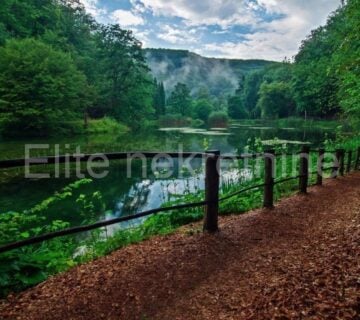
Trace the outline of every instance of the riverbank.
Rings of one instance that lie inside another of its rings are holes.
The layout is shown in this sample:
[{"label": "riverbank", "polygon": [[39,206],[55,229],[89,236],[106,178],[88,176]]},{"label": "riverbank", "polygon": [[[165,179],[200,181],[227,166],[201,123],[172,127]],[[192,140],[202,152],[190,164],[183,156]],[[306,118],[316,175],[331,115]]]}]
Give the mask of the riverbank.
[{"label": "riverbank", "polygon": [[324,187],[313,187],[307,196],[297,195],[280,201],[274,210],[256,210],[245,215],[224,217],[220,221],[221,232],[214,236],[201,233],[201,224],[195,224],[184,227],[174,234],[162,237],[155,237],[142,243],[124,248],[104,257],[51,278],[42,284],[17,296],[11,296],[0,305],[0,316],[5,319],[88,319],[89,314],[95,319],[269,319],[275,317],[317,319],[339,318],[344,319],[356,319],[359,314],[359,293],[358,288],[360,248],[359,228],[360,220],[360,173],[354,173],[346,177],[327,181]]},{"label": "riverbank", "polygon": [[11,130],[3,123],[0,117],[0,144],[3,139],[8,140],[12,138],[20,139],[43,138],[60,138],[64,137],[71,138],[78,136],[94,135],[99,134],[116,134],[114,135],[125,133],[130,131],[130,128],[126,125],[109,117],[105,117],[100,119],[88,119],[85,124],[83,120],[67,121],[56,123],[47,123],[48,129],[45,133],[36,129],[30,129],[26,128],[23,130],[15,130],[16,126]]}]

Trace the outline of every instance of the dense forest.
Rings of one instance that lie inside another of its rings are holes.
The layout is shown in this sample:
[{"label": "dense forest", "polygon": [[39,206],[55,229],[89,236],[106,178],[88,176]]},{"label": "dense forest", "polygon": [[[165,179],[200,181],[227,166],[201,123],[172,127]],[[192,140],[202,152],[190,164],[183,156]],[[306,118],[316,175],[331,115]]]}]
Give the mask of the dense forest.
[{"label": "dense forest", "polygon": [[[226,123],[228,117],[236,119],[251,118],[279,118],[293,116],[307,116],[321,118],[332,118],[344,114],[359,117],[360,109],[359,105],[360,83],[359,70],[360,0],[350,0],[331,15],[326,25],[314,30],[302,44],[293,61],[286,59],[281,63],[272,63],[256,60],[249,61],[216,59],[205,59],[185,51],[153,50],[143,50],[141,42],[136,39],[131,31],[124,30],[118,25],[101,25],[88,15],[79,0],[2,0],[0,9],[0,127],[3,135],[31,134],[38,135],[50,135],[61,132],[77,133],[88,126],[92,119],[104,119],[103,126],[114,126],[114,121],[135,129],[149,125],[160,119],[160,125],[173,125],[190,124],[199,126],[211,121],[214,125]],[[189,61],[198,63],[199,85],[195,86],[177,72]],[[165,63],[170,60],[173,67],[162,73],[154,67],[158,63]],[[212,76],[219,68],[223,71],[217,78]],[[170,75],[171,70],[179,76]]]},{"label": "dense forest", "polygon": [[1,126],[3,134],[12,134],[22,133],[47,135],[76,128],[81,120],[89,117],[96,118],[110,117],[136,128],[143,119],[148,118],[153,112],[153,80],[151,76],[142,51],[141,44],[130,31],[124,30],[117,25],[101,25],[85,12],[84,6],[77,0],[26,0],[22,1],[12,0],[3,0],[0,7],[0,93]]}]

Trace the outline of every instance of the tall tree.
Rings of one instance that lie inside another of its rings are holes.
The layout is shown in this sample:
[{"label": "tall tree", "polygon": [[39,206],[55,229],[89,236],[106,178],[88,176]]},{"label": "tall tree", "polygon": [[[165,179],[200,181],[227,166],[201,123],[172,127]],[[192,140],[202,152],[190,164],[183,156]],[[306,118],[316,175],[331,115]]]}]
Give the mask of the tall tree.
[{"label": "tall tree", "polygon": [[141,119],[153,113],[152,105],[153,95],[153,82],[149,74],[149,70],[142,52],[141,43],[133,35],[131,31],[121,29],[119,25],[111,25],[107,26],[102,26],[98,36],[100,74],[98,78],[98,84],[101,96],[101,105],[105,106],[104,112],[110,114],[116,118],[132,125],[136,127],[141,123]]},{"label": "tall tree", "polygon": [[3,40],[15,37],[17,38],[34,37],[38,37],[45,33],[46,30],[55,29],[59,21],[59,10],[60,8],[54,0],[24,0],[20,1],[16,0],[2,0],[0,7],[0,30],[3,30]]},{"label": "tall tree", "polygon": [[179,114],[183,116],[189,116],[191,112],[191,106],[192,100],[190,94],[190,92],[186,85],[181,83],[177,83],[169,99],[168,100],[168,105],[170,109],[171,112],[174,113]]},{"label": "tall tree", "polygon": [[259,94],[260,97],[258,103],[258,107],[261,111],[262,118],[269,119],[283,118],[288,117],[294,113],[296,108],[295,102],[292,96],[291,87],[289,84],[282,82],[276,82],[268,83],[264,82],[261,86]]},{"label": "tall tree", "polygon": [[244,101],[242,97],[243,96],[237,95],[230,97],[228,101],[228,113],[231,119],[244,119],[248,118],[248,115],[245,109],[244,105]]},{"label": "tall tree", "polygon": [[259,90],[261,85],[264,80],[264,71],[257,71],[249,73],[246,77],[245,76],[243,93],[242,94],[244,107],[247,113],[250,118],[254,118],[259,117],[259,115],[256,108],[259,97]]},{"label": "tall tree", "polygon": [[68,121],[80,116],[91,101],[90,89],[86,82],[86,78],[76,67],[70,55],[57,51],[38,40],[30,39],[12,40],[7,42],[6,46],[0,49],[0,113],[6,133],[15,134],[26,132],[48,134],[56,130]]},{"label": "tall tree", "polygon": [[345,23],[344,17],[342,13],[344,9],[340,8],[333,14],[329,18],[326,26],[322,26],[312,31],[310,35],[302,44],[299,52],[295,58],[294,79],[293,84],[297,105],[300,112],[306,111],[313,116],[333,116],[339,112],[339,103],[337,93],[339,89],[339,79],[333,67],[333,55],[335,51],[341,44],[343,40],[339,35]]},{"label": "tall tree", "polygon": [[340,80],[339,90],[338,93],[339,103],[342,109],[353,121],[360,122],[360,72],[359,68],[360,62],[360,49],[359,45],[360,41],[360,0],[348,0],[347,4],[341,14],[344,14],[344,22],[341,29],[338,29],[338,36],[341,40],[341,45],[338,46],[333,56],[333,61],[336,74]]},{"label": "tall tree", "polygon": [[212,103],[208,99],[202,98],[195,101],[194,102],[193,109],[194,117],[201,120],[205,122],[209,119],[208,118],[212,111],[214,111],[214,107]]},{"label": "tall tree", "polygon": [[162,82],[157,82],[156,77],[154,80],[154,85],[155,91],[154,89],[153,107],[155,111],[156,116],[158,117],[165,114],[166,99],[164,86]]}]

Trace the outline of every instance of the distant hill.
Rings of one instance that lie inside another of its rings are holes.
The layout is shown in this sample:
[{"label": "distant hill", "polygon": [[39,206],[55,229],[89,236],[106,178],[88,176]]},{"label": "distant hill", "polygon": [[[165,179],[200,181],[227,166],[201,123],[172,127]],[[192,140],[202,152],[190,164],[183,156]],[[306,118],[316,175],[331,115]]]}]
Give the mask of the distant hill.
[{"label": "distant hill", "polygon": [[157,49],[144,49],[147,60],[154,76],[160,81],[164,82],[165,88],[168,94],[173,89],[177,82],[185,83],[191,90],[194,95],[201,86],[206,86],[211,94],[218,97],[222,95],[232,94],[237,89],[240,77],[249,72],[262,69],[276,62],[261,60],[247,60],[227,59],[207,58],[185,50]]}]

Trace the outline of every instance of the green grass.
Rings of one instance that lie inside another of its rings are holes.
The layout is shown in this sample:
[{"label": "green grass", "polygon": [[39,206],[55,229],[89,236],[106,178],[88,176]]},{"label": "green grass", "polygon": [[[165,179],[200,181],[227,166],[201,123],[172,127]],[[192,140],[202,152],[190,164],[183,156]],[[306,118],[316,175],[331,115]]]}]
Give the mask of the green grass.
[{"label": "green grass", "polygon": [[308,119],[305,122],[304,118],[294,117],[287,118],[274,120],[254,119],[238,120],[232,120],[231,124],[239,124],[250,126],[258,126],[258,125],[262,126],[267,125],[272,127],[281,128],[304,128],[315,127],[319,129],[325,130],[336,129],[340,125],[347,126],[347,122],[343,120],[339,119],[335,120],[326,120]]},{"label": "green grass", "polygon": [[129,131],[129,128],[125,125],[121,123],[120,123],[113,119],[108,117],[104,117],[106,118],[98,119],[93,119],[89,121],[88,126],[85,130],[85,133],[90,134],[105,134],[109,133],[112,134],[123,133]]},{"label": "green grass", "polygon": [[[109,117],[105,117],[101,119],[89,119],[87,129],[84,125],[84,121],[80,120],[57,122],[52,123],[48,124],[48,129],[43,132],[38,130],[30,131],[27,132],[27,137],[38,137],[47,136],[51,137],[66,136],[82,135],[91,134],[115,134],[128,132],[129,128],[125,125]],[[14,137],[23,137],[23,132],[20,127],[15,131],[16,127],[14,123],[10,136],[5,133],[5,136]],[[5,121],[0,117],[0,134],[4,125]]]}]

